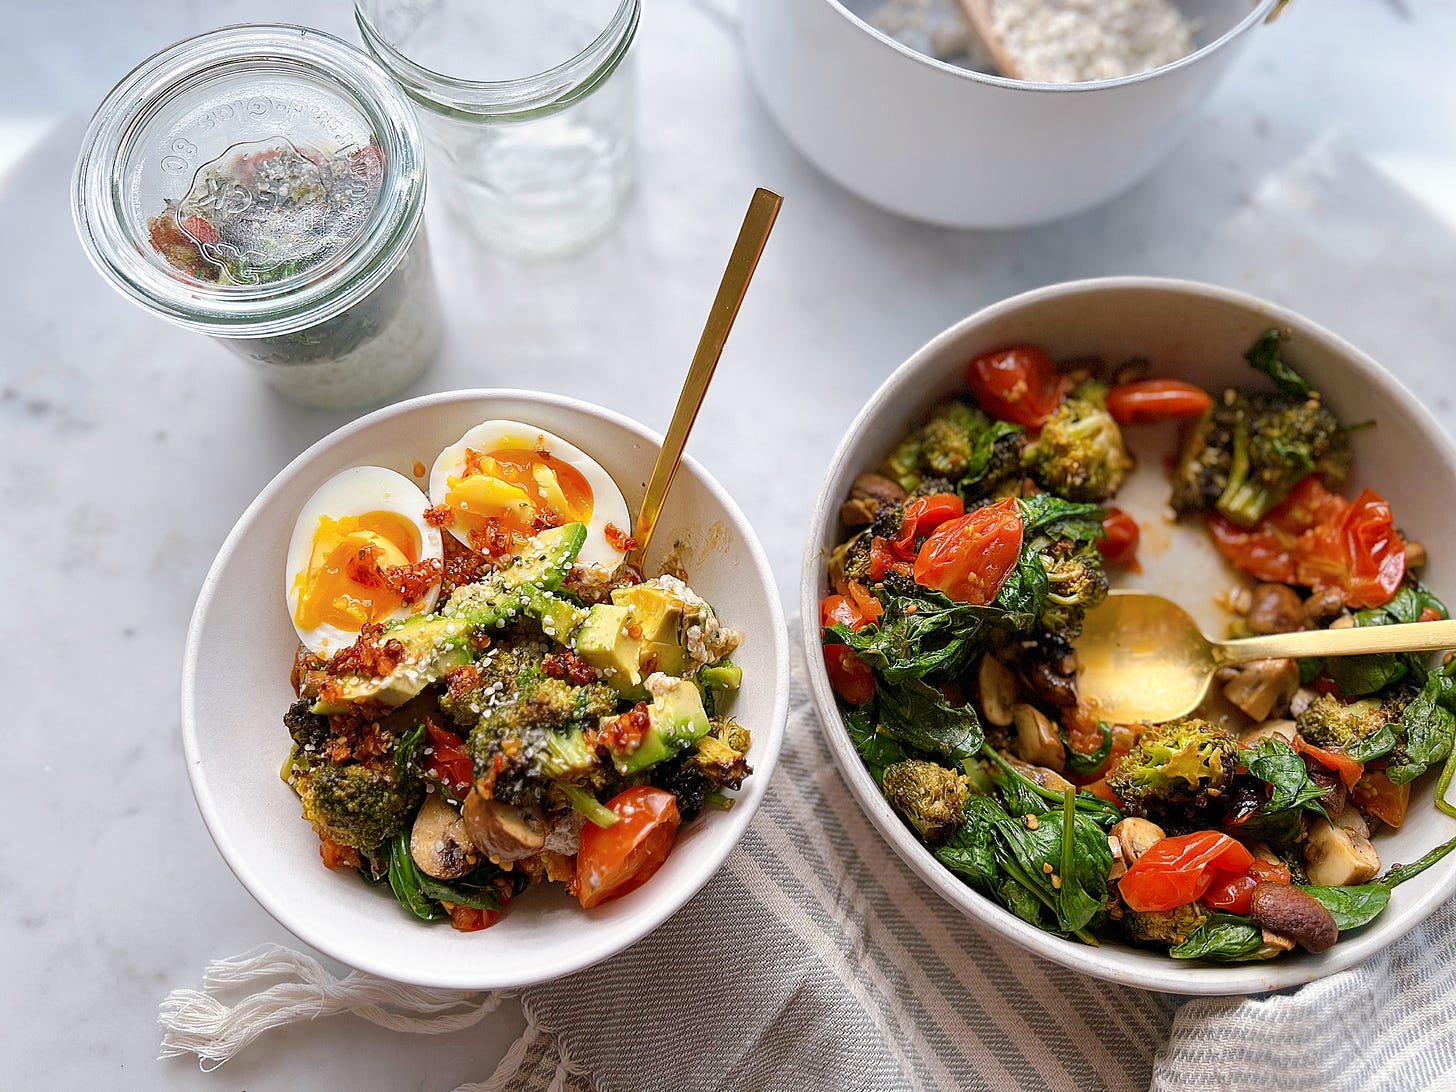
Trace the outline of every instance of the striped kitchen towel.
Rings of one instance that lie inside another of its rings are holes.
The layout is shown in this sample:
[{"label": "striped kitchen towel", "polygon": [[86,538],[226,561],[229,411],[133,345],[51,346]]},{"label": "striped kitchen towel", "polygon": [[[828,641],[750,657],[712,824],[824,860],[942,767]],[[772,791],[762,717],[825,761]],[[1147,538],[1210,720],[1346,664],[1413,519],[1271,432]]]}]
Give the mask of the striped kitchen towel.
[{"label": "striped kitchen towel", "polygon": [[[887,847],[853,801],[832,764],[797,663],[788,733],[773,785],[744,840],[718,876],[683,910],[631,950],[565,980],[520,991],[528,1027],[493,1075],[459,1092],[712,1090],[1129,1089],[1357,1089],[1434,1087],[1455,1071],[1456,974],[1439,955],[1456,936],[1456,913],[1449,906],[1408,940],[1366,964],[1283,997],[1188,1002],[1103,983],[1034,957],[981,930],[930,893]],[[399,1030],[455,1030],[491,1011],[499,997],[397,986],[356,973],[337,980],[307,955],[270,947],[212,966],[206,993],[175,991],[162,1006],[163,1054],[196,1053],[207,1065],[221,1062],[266,1028],[344,1010]],[[229,1007],[213,995],[240,986],[253,992]]]}]

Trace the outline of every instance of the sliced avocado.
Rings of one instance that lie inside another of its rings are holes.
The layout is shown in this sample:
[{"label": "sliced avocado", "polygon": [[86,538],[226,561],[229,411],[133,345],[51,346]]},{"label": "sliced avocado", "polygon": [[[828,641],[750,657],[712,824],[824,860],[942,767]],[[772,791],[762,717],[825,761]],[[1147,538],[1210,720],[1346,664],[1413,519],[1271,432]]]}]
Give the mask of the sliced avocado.
[{"label": "sliced avocado", "polygon": [[701,687],[719,690],[736,690],[741,686],[742,668],[725,658],[717,664],[705,666],[698,672],[697,681]]},{"label": "sliced avocado", "polygon": [[629,753],[611,755],[619,774],[628,775],[639,772],[674,757],[710,731],[710,723],[703,706],[702,697],[696,686],[689,680],[668,677],[659,673],[648,678],[647,687],[653,698],[648,707],[649,726],[639,745]]},{"label": "sliced avocado", "polygon": [[645,674],[660,672],[670,675],[682,675],[690,668],[690,661],[681,639],[685,616],[696,614],[698,608],[662,588],[649,584],[613,589],[612,600],[614,604],[629,608],[642,633],[638,668]]},{"label": "sliced avocado", "polygon": [[586,611],[565,600],[546,591],[532,587],[527,590],[524,602],[524,613],[540,622],[544,635],[562,645],[566,645],[577,629],[587,617]]},{"label": "sliced avocado", "polygon": [[515,558],[511,565],[498,574],[501,589],[507,591],[530,585],[546,591],[556,591],[569,571],[586,539],[587,529],[585,524],[573,523],[538,533],[528,548]]},{"label": "sliced avocado", "polygon": [[595,604],[588,611],[585,619],[572,636],[576,652],[601,674],[606,681],[622,692],[638,692],[642,681],[638,666],[642,641],[630,635],[629,628],[635,622],[630,607],[612,604]]},{"label": "sliced avocado", "polygon": [[570,606],[548,594],[560,585],[586,538],[586,525],[576,523],[542,532],[511,565],[481,581],[457,588],[437,614],[408,618],[385,629],[380,641],[397,640],[405,646],[405,656],[391,672],[380,677],[351,673],[329,678],[311,712],[323,715],[343,712],[352,705],[371,700],[390,707],[401,705],[454,668],[471,662],[475,656],[474,635],[501,627],[539,599],[542,610]]}]

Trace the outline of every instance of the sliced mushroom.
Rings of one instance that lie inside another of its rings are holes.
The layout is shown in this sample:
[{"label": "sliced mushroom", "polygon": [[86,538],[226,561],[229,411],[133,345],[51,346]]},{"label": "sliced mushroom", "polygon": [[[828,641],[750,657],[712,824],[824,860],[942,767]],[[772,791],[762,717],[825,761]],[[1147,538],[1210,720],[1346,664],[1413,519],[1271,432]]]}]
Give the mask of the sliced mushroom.
[{"label": "sliced mushroom", "polygon": [[1055,771],[1042,766],[1021,761],[1017,757],[1002,752],[1014,768],[1040,786],[1056,792],[1064,792],[1075,787],[1072,783]]},{"label": "sliced mushroom", "polygon": [[1049,718],[1028,703],[1018,703],[1013,706],[1012,717],[1016,730],[1015,751],[1027,762],[1059,771],[1065,767],[1065,748],[1061,741],[1056,727]]},{"label": "sliced mushroom", "polygon": [[1289,703],[1299,686],[1300,677],[1297,663],[1291,659],[1265,659],[1251,662],[1240,666],[1237,674],[1224,685],[1223,692],[1227,699],[1256,721],[1264,721],[1273,716],[1287,711]]},{"label": "sliced mushroom", "polygon": [[1289,951],[1295,947],[1295,940],[1274,932],[1267,928],[1262,928],[1262,938],[1265,948],[1280,951]]},{"label": "sliced mushroom", "polygon": [[1165,831],[1155,823],[1145,819],[1134,817],[1127,817],[1115,824],[1109,831],[1109,837],[1118,843],[1123,861],[1129,866],[1133,863],[1155,843],[1165,837]]},{"label": "sliced mushroom", "polygon": [[898,483],[882,475],[871,473],[862,473],[854,479],[849,498],[841,505],[840,516],[842,523],[848,528],[867,526],[874,521],[881,508],[903,502],[907,496]]},{"label": "sliced mushroom", "polygon": [[1419,541],[1407,541],[1405,548],[1405,562],[1407,570],[1414,570],[1424,567],[1428,559],[1426,548]]},{"label": "sliced mushroom", "polygon": [[1265,634],[1289,632],[1303,629],[1306,624],[1303,602],[1294,590],[1282,584],[1272,583],[1262,583],[1252,589],[1249,606],[1245,619],[1249,629],[1254,633]]},{"label": "sliced mushroom", "polygon": [[1295,721],[1288,719],[1269,719],[1239,730],[1238,740],[1241,747],[1251,747],[1257,745],[1263,739],[1277,737],[1292,745],[1296,731]]},{"label": "sliced mushroom", "polygon": [[1290,701],[1289,713],[1290,717],[1297,717],[1305,711],[1319,696],[1319,692],[1309,687],[1301,686]]},{"label": "sliced mushroom", "polygon": [[1265,880],[1256,884],[1252,891],[1250,915],[1254,923],[1266,930],[1295,941],[1312,953],[1324,952],[1338,940],[1338,928],[1330,911],[1306,892],[1287,883]]},{"label": "sliced mushroom", "polygon": [[1339,615],[1344,608],[1344,595],[1339,589],[1332,587],[1313,592],[1304,602],[1302,609],[1307,620],[1314,626],[1324,626]]},{"label": "sliced mushroom", "polygon": [[1118,880],[1128,871],[1128,862],[1124,859],[1121,844],[1117,837],[1109,833],[1108,842],[1112,857],[1112,865],[1109,871],[1108,878],[1109,884]]},{"label": "sliced mushroom", "polygon": [[988,723],[1005,728],[1013,723],[1013,712],[1019,695],[1017,683],[1010,670],[988,651],[982,656],[978,671],[978,685],[981,711]]},{"label": "sliced mushroom", "polygon": [[1355,809],[1346,807],[1335,824],[1324,818],[1317,818],[1311,824],[1304,852],[1307,874],[1311,883],[1324,886],[1340,886],[1364,883],[1377,875],[1380,867],[1379,859],[1369,839],[1367,825]]},{"label": "sliced mushroom", "polygon": [[480,852],[468,833],[462,815],[434,793],[427,796],[413,824],[410,842],[411,855],[419,868],[429,876],[444,880],[457,879],[467,874],[480,864]]},{"label": "sliced mushroom", "polygon": [[535,805],[514,806],[481,796],[474,788],[466,798],[462,814],[469,837],[480,850],[497,863],[511,862],[534,855],[544,847],[549,828],[541,809]]},{"label": "sliced mushroom", "polygon": [[1027,680],[1036,697],[1049,704],[1062,708],[1074,706],[1077,701],[1075,682],[1075,663],[1054,665],[1043,660],[1037,660],[1027,673]]}]

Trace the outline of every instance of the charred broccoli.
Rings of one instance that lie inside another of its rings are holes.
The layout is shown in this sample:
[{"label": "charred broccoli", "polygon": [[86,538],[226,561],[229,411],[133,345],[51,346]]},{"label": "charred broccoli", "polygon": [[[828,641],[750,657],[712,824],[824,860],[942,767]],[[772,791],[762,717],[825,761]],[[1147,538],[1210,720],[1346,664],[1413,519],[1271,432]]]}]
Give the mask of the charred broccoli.
[{"label": "charred broccoli", "polygon": [[301,799],[304,818],[311,823],[319,834],[342,846],[373,854],[385,839],[403,830],[422,802],[425,789],[419,780],[400,784],[391,772],[359,764],[344,765],[327,763],[295,772],[291,784]]},{"label": "charred broccoli", "polygon": [[[1338,418],[1303,381],[1285,380],[1277,392],[1227,389],[1186,435],[1174,475],[1172,506],[1180,514],[1212,508],[1239,525],[1249,527],[1282,502],[1301,479],[1314,472],[1328,484],[1337,484],[1347,476],[1352,456],[1348,435]],[[1268,361],[1254,365],[1269,372]]]},{"label": "charred broccoli", "polygon": [[1170,946],[1180,944],[1208,920],[1210,912],[1196,903],[1188,903],[1163,911],[1126,911],[1123,920],[1123,926],[1129,940],[1140,943],[1153,943]]},{"label": "charred broccoli", "polygon": [[718,797],[723,789],[738,788],[751,771],[745,756],[751,741],[750,732],[731,718],[713,718],[711,732],[698,740],[693,749],[652,772],[653,783],[674,793],[680,814],[685,822],[694,819],[714,799],[723,807],[727,802]]},{"label": "charred broccoli", "polygon": [[1068,538],[1058,538],[1038,553],[1048,580],[1048,590],[1039,621],[1040,626],[1049,633],[1062,634],[1073,639],[1081,633],[1083,615],[1106,598],[1108,586],[1101,555],[1094,542],[1081,542]]},{"label": "charred broccoli", "polygon": [[321,755],[331,734],[328,718],[311,712],[313,701],[307,698],[301,698],[289,707],[283,719],[293,741],[297,753],[306,760]]},{"label": "charred broccoli", "polygon": [[911,494],[965,490],[977,495],[989,492],[997,483],[1018,470],[1024,437],[1018,427],[994,420],[979,409],[953,398],[937,405],[924,425],[904,439],[882,465],[882,472]]},{"label": "charred broccoli", "polygon": [[933,762],[917,759],[904,759],[885,768],[881,786],[885,797],[906,822],[927,842],[940,841],[962,821],[968,791],[965,775]]},{"label": "charred broccoli", "polygon": [[1037,439],[1023,451],[1023,464],[1042,488],[1076,501],[1101,502],[1112,496],[1123,483],[1133,466],[1119,427],[1106,408],[1106,388],[1098,382],[1084,382],[1075,388],[1042,428]]},{"label": "charred broccoli", "polygon": [[1403,687],[1385,699],[1369,698],[1347,703],[1329,695],[1321,695],[1296,716],[1296,729],[1303,738],[1320,747],[1331,747],[1347,751],[1355,749],[1398,719],[1411,694]]},{"label": "charred broccoli", "polygon": [[1147,728],[1130,751],[1120,759],[1106,781],[1130,814],[1156,818],[1185,813],[1189,807],[1201,808],[1224,791],[1232,779],[1237,763],[1237,742],[1227,730],[1195,717]]}]

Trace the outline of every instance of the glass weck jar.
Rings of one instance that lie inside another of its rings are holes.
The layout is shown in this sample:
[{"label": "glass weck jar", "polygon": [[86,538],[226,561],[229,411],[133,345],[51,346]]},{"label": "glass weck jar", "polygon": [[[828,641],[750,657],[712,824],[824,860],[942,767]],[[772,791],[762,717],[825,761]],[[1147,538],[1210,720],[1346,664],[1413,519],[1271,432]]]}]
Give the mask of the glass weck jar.
[{"label": "glass weck jar", "polygon": [[349,407],[381,402],[417,378],[434,356],[440,341],[439,307],[422,219],[426,178],[420,134],[409,102],[387,74],[360,52],[324,32],[283,24],[226,27],[179,43],[143,62],[109,93],[89,127],[73,179],[73,211],[78,230],[93,265],[121,292],[172,323],[210,335],[255,365],[284,395],[310,406]]}]

